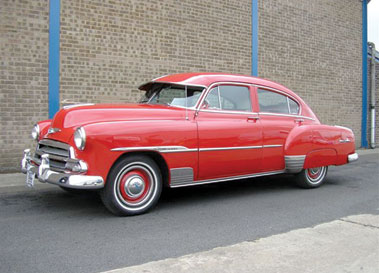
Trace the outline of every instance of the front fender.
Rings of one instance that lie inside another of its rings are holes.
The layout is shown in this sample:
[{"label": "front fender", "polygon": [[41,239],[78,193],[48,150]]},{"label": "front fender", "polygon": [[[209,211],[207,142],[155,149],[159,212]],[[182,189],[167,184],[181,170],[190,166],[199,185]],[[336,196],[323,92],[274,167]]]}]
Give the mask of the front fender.
[{"label": "front fender", "polygon": [[[87,138],[84,151],[76,150],[78,158],[82,159],[88,163],[88,175],[99,175],[103,177],[105,181],[111,167],[118,158],[128,152],[142,152],[146,151],[146,147],[163,147],[178,146],[187,148],[194,151],[197,147],[197,126],[195,122],[188,120],[166,120],[156,121],[132,121],[106,122],[83,125]],[[161,153],[169,168],[192,167],[195,174],[197,170],[197,152],[193,151],[180,153],[179,152]],[[73,139],[69,142],[74,146]]]}]

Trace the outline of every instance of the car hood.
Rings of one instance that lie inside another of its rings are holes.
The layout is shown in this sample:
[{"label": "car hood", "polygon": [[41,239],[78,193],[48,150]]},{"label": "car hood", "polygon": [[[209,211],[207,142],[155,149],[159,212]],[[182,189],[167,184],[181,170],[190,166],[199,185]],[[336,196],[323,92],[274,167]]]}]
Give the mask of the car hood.
[{"label": "car hood", "polygon": [[186,114],[185,109],[181,108],[173,107],[162,105],[136,104],[124,104],[120,105],[108,104],[99,104],[97,105],[75,106],[60,110],[55,116],[50,127],[59,129],[70,128],[74,128],[85,125],[95,123],[118,121],[143,120],[167,120],[184,119]]}]

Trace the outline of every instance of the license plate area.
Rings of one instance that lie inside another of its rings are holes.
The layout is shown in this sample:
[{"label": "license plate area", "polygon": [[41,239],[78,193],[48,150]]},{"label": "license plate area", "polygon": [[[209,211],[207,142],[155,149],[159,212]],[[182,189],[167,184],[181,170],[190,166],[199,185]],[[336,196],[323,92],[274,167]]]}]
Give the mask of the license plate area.
[{"label": "license plate area", "polygon": [[35,176],[36,176],[34,172],[32,172],[31,168],[33,167],[29,165],[27,168],[26,177],[26,185],[29,187],[34,187]]}]

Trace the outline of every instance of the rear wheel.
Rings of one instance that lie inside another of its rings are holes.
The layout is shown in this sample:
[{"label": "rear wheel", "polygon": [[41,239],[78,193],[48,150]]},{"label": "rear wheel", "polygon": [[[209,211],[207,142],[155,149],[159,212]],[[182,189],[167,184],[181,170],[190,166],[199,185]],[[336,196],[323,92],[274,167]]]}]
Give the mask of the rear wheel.
[{"label": "rear wheel", "polygon": [[302,170],[300,173],[295,176],[295,178],[297,185],[303,188],[316,188],[320,186],[324,183],[328,168],[327,166],[322,166],[324,167],[311,168]]},{"label": "rear wheel", "polygon": [[131,156],[123,159],[116,163],[110,172],[105,187],[101,193],[101,197],[104,204],[113,214],[122,216],[125,215],[135,215],[144,213],[156,205],[160,196],[162,189],[162,180],[160,170],[155,161],[148,157],[144,156]]}]

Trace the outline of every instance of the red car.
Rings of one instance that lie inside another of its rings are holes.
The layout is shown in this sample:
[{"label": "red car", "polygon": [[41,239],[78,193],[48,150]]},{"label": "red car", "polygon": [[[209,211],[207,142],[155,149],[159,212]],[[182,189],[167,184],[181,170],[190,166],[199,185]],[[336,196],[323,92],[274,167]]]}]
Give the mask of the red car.
[{"label": "red car", "polygon": [[316,116],[300,97],[286,87],[271,81],[249,76],[205,73],[189,73],[165,76],[139,86],[144,95],[139,104],[75,105],[65,107],[57,113],[53,119],[37,122],[32,131],[32,137],[39,143],[33,156],[28,148],[22,161],[22,171],[27,174],[27,184],[33,185],[35,176],[40,181],[57,185],[69,191],[99,190],[104,204],[112,213],[119,215],[134,215],[146,212],[158,202],[163,186],[174,188],[285,173],[292,173],[299,186],[306,188],[316,188],[323,184],[329,165],[342,165],[358,159],[353,132],[346,127],[322,125]]}]

